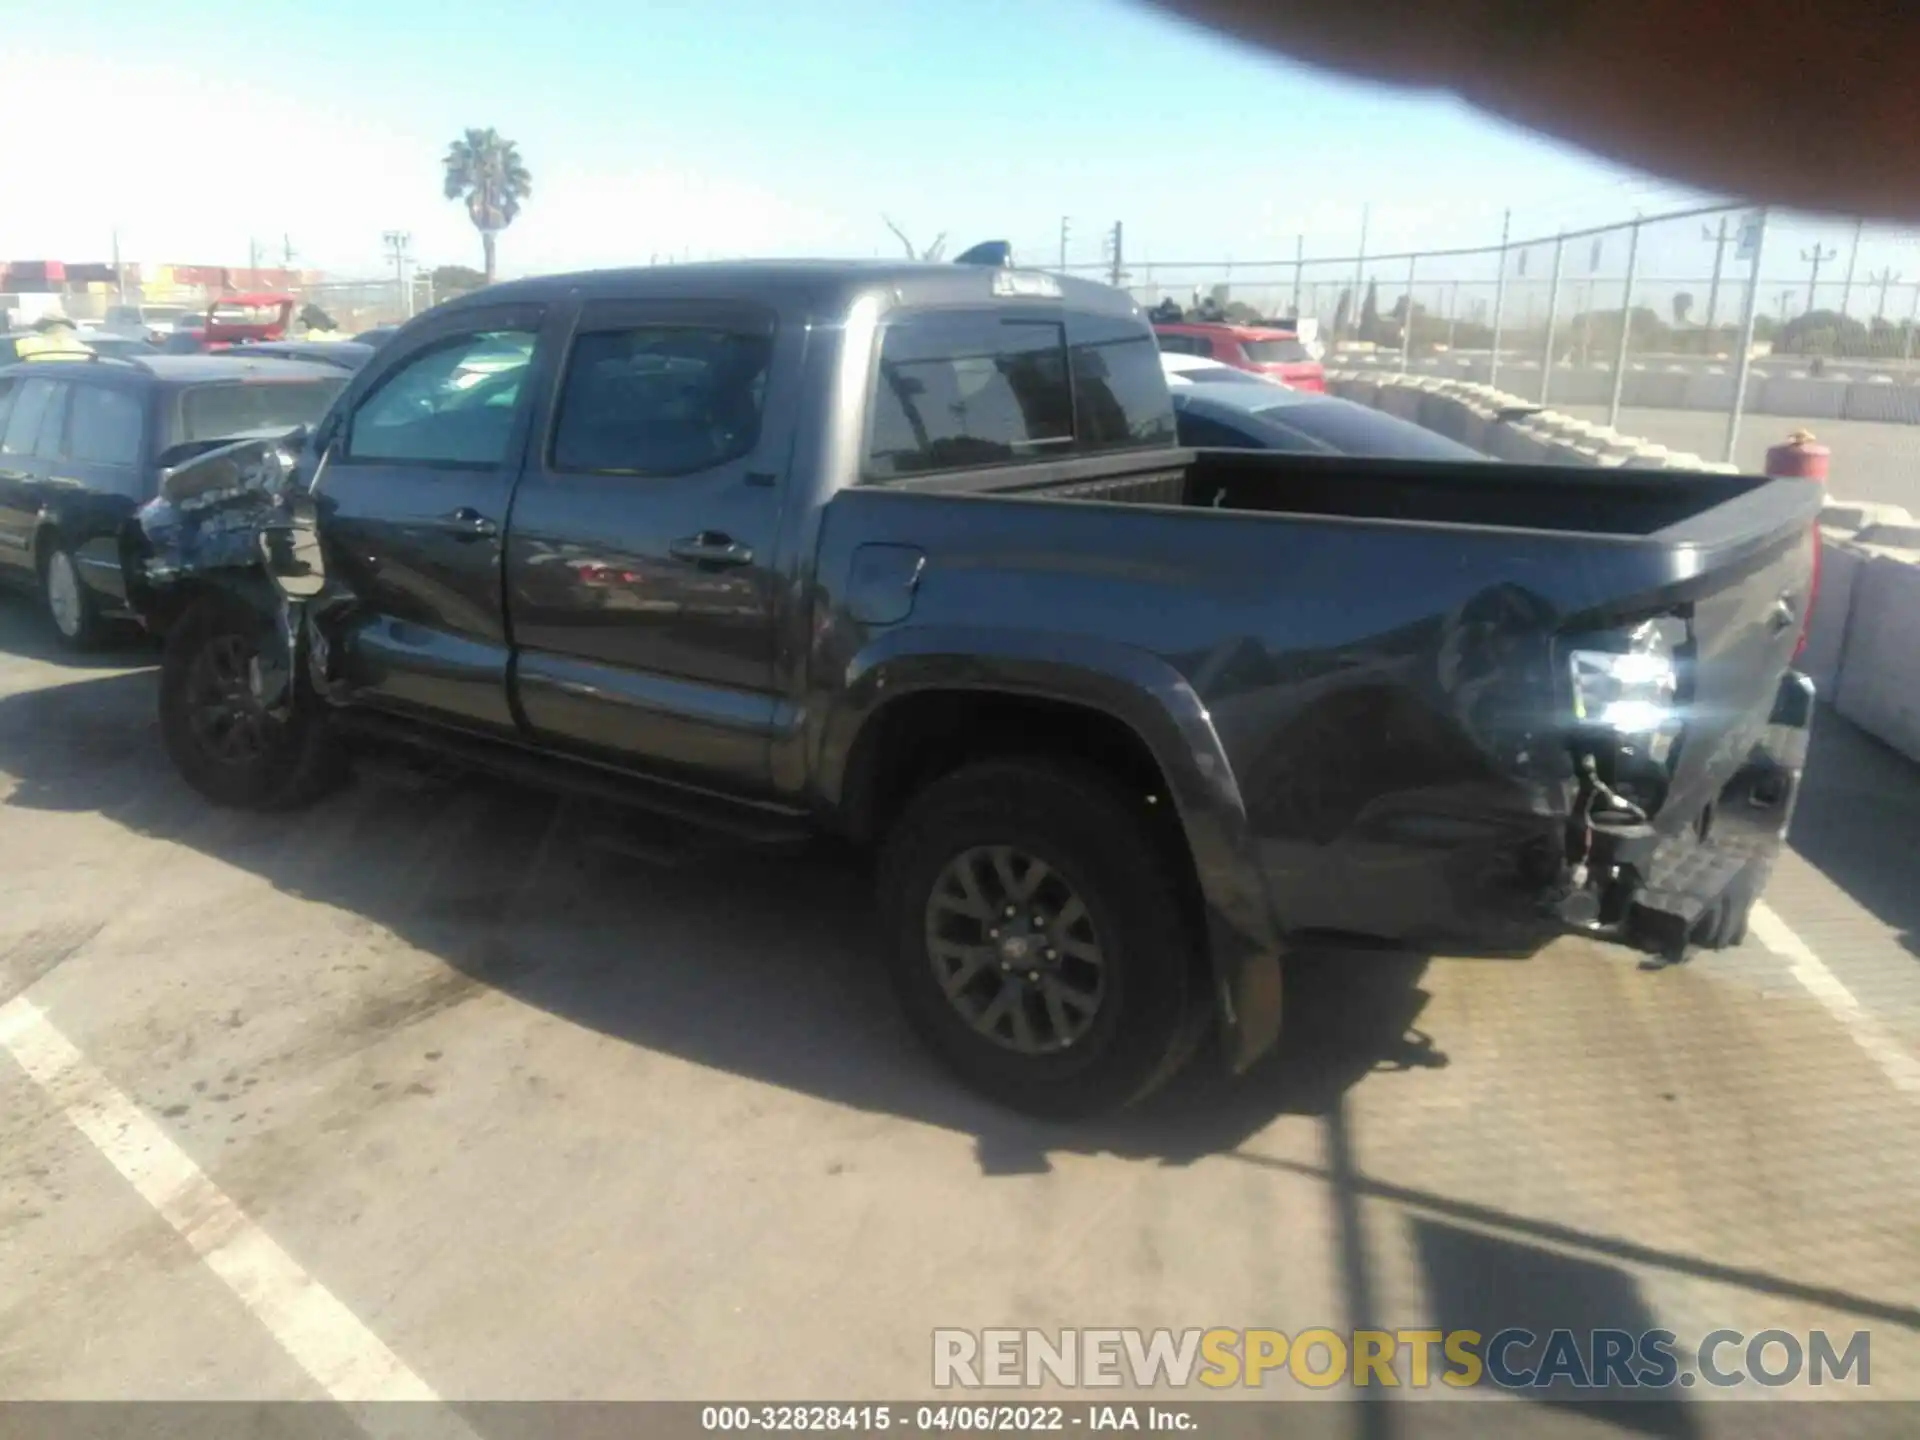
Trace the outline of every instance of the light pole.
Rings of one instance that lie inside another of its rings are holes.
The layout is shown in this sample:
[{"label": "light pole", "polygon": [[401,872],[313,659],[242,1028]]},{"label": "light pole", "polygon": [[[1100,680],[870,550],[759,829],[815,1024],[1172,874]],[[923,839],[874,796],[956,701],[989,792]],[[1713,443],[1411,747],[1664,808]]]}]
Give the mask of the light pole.
[{"label": "light pole", "polygon": [[1851,242],[1849,263],[1843,287],[1842,302],[1840,310],[1843,319],[1847,316],[1864,226],[1864,219],[1856,219]]},{"label": "light pole", "polygon": [[394,265],[402,312],[405,318],[412,318],[413,308],[411,289],[407,275],[407,268],[411,258],[410,252],[411,236],[409,232],[389,231],[383,233],[383,239]]},{"label": "light pole", "polygon": [[1810,313],[1815,307],[1815,299],[1820,269],[1823,263],[1837,257],[1837,250],[1831,247],[1824,248],[1817,244],[1812,247],[1801,251],[1801,260],[1811,265],[1806,311]]}]

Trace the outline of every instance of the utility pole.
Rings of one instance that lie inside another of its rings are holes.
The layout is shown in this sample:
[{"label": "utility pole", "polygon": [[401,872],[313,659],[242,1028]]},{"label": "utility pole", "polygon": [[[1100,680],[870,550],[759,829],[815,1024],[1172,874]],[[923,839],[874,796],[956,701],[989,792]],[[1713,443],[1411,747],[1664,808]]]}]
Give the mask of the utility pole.
[{"label": "utility pole", "polygon": [[1297,323],[1300,317],[1300,302],[1303,266],[1304,266],[1304,233],[1296,236],[1296,256],[1292,289],[1291,310],[1292,316]]},{"label": "utility pole", "polygon": [[283,233],[283,264],[288,270],[292,269],[296,254],[291,242],[289,234]]},{"label": "utility pole", "polygon": [[1877,286],[1878,298],[1873,318],[1877,322],[1884,319],[1889,287],[1900,280],[1900,274],[1884,267],[1878,275],[1870,273],[1868,279],[1870,284]]},{"label": "utility pole", "polygon": [[1565,239],[1563,235],[1556,237],[1542,361],[1542,376],[1539,398],[1543,406],[1548,403],[1552,376],[1555,362],[1554,343],[1559,311]]},{"label": "utility pole", "polygon": [[1505,292],[1505,277],[1510,231],[1511,209],[1503,211],[1502,235],[1498,259],[1491,332],[1491,352],[1488,385],[1497,389]]},{"label": "utility pole", "polygon": [[1064,272],[1067,266],[1068,247],[1070,232],[1070,217],[1063,216],[1060,221],[1059,242],[1059,269]]},{"label": "utility pole", "polygon": [[257,239],[249,238],[249,258],[248,267],[250,272],[257,271],[259,267],[259,245]]},{"label": "utility pole", "polygon": [[1806,310],[1810,313],[1815,307],[1815,298],[1820,268],[1824,262],[1834,259],[1838,251],[1831,247],[1823,248],[1816,243],[1811,249],[1802,249],[1801,254],[1802,261],[1811,264]]},{"label": "utility pole", "polygon": [[1728,226],[1728,217],[1721,215],[1717,232],[1705,226],[1701,227],[1703,239],[1714,243],[1715,248],[1705,325],[1710,340],[1716,326],[1718,290],[1721,282],[1725,249],[1729,239]]},{"label": "utility pole", "polygon": [[1912,363],[1916,328],[1920,328],[1920,283],[1916,283],[1913,304],[1905,329],[1903,344],[1903,368],[1910,369]]},{"label": "utility pole", "polygon": [[1794,292],[1788,289],[1784,289],[1776,293],[1776,299],[1779,311],[1781,324],[1784,325],[1789,317],[1789,311]]},{"label": "utility pole", "polygon": [[118,230],[115,226],[111,231],[112,266],[117,299],[124,303],[125,299],[125,287],[121,262]]},{"label": "utility pole", "polygon": [[1763,206],[1752,218],[1750,227],[1743,223],[1742,249],[1746,251],[1750,267],[1736,368],[1735,389],[1726,432],[1723,461],[1733,464],[1750,373],[1758,306],[1758,293],[1768,211]]},{"label": "utility pole", "polygon": [[411,236],[409,232],[389,231],[383,233],[383,239],[394,265],[402,312],[407,319],[413,316],[412,295],[407,273],[410,257]]},{"label": "utility pole", "polygon": [[1615,360],[1612,389],[1607,424],[1610,429],[1617,429],[1622,401],[1626,368],[1630,347],[1633,295],[1636,276],[1638,245],[1642,223],[1637,217],[1630,229],[1626,276],[1624,287],[1620,332]]},{"label": "utility pole", "polygon": [[1349,325],[1357,336],[1365,286],[1365,263],[1370,217],[1370,201],[1363,205],[1360,229],[1359,252],[1356,262],[1355,283],[1349,308]]},{"label": "utility pole", "polygon": [[1847,315],[1851,291],[1854,281],[1860,245],[1864,227],[1864,219],[1856,219],[1851,243],[1849,263],[1843,287],[1841,310],[1843,318]]},{"label": "utility pole", "polygon": [[1110,235],[1111,264],[1110,273],[1110,283],[1116,289],[1121,288],[1125,274],[1123,262],[1123,222],[1116,221]]}]

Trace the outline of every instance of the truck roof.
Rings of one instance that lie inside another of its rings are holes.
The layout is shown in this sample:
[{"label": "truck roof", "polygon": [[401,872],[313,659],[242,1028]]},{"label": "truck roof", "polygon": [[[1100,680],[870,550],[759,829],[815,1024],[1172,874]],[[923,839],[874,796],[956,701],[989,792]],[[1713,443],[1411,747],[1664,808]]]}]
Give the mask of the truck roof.
[{"label": "truck roof", "polygon": [[[772,302],[808,302],[820,312],[844,312],[860,297],[880,289],[895,291],[902,305],[990,303],[1009,298],[996,294],[994,276],[1009,273],[999,267],[939,262],[797,259],[711,262],[596,270],[527,278],[499,283],[446,302],[445,308],[550,300],[571,293],[603,299],[691,298],[710,299],[751,298]],[[1015,266],[1013,273],[1025,277],[1045,276],[1059,287],[1059,302],[1073,309],[1120,315],[1141,314],[1130,294],[1098,282]]]}]

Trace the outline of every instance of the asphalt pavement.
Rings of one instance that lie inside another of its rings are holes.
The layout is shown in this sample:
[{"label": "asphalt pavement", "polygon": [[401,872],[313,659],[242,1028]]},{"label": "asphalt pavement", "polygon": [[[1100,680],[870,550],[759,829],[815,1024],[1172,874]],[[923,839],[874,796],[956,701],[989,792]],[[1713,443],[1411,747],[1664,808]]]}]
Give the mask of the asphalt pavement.
[{"label": "asphalt pavement", "polygon": [[[355,1395],[462,1400],[929,1397],[934,1327],[1202,1326],[1672,1329],[1685,1357],[1713,1329],[1871,1334],[1871,1397],[1920,1400],[1920,770],[1824,712],[1793,842],[1746,946],[1657,972],[1618,949],[1573,938],[1521,959],[1320,950],[1294,957],[1282,1051],[1236,1083],[1203,1062],[1137,1114],[1072,1129],[1028,1123],[972,1099],[931,1066],[901,1026],[873,961],[865,878],[827,855],[780,859],[500,785],[368,778],[306,815],[216,813],[183,788],[159,752],[149,651],[75,664],[53,656],[24,606],[0,610],[0,1060],[0,1399],[238,1399]],[[1753,1422],[1694,1388],[1579,1427],[1582,1434],[1749,1435]],[[1411,1435],[1447,1408],[1408,1393],[1341,1418],[1342,1434]],[[1912,1409],[1853,1405],[1835,1433],[1910,1434]],[[1569,1416],[1563,1393],[1520,1409],[1534,1434]]]}]

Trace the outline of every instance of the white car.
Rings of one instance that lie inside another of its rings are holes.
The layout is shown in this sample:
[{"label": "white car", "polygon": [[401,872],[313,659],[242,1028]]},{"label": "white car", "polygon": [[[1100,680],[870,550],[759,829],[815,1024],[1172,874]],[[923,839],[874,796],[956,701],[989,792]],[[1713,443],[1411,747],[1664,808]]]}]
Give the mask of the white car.
[{"label": "white car", "polygon": [[1289,388],[1277,381],[1256,373],[1239,369],[1212,358],[1163,351],[1160,357],[1164,374],[1170,387],[1177,389],[1185,385],[1223,383],[1248,383],[1283,389]]}]

